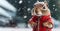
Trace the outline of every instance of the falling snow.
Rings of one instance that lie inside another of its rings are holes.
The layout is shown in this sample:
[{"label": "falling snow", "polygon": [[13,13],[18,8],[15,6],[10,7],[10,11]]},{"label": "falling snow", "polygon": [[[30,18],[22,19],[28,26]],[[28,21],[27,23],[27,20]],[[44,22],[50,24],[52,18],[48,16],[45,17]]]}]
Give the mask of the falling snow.
[{"label": "falling snow", "polygon": [[24,17],[25,18],[27,18],[26,14]]},{"label": "falling snow", "polygon": [[27,11],[30,11],[32,9],[28,8]]},{"label": "falling snow", "polygon": [[57,9],[54,10],[57,11]]},{"label": "falling snow", "polygon": [[55,6],[54,4],[53,6]]},{"label": "falling snow", "polygon": [[54,8],[53,7],[53,9],[54,9]]},{"label": "falling snow", "polygon": [[[9,2],[5,0],[0,0],[0,6],[2,6],[7,9],[13,11],[13,12],[16,12],[16,8],[13,6],[16,5],[17,8],[20,8],[18,10],[19,13],[18,14],[20,16],[20,15],[22,16],[21,14],[21,12],[19,12],[20,11],[24,12],[22,13],[24,16],[23,16],[24,19],[28,17],[29,18],[28,16],[31,16],[27,14],[32,13],[30,11],[32,7],[29,7],[29,6],[33,6],[33,2],[35,2],[33,1],[31,2],[31,0],[28,0],[28,1],[26,0],[25,2],[24,0],[20,0],[19,2],[18,0],[14,0],[14,2]],[[10,14],[11,13],[5,12],[6,10],[3,9],[3,8],[0,8],[0,12],[2,15],[5,15],[11,19],[13,19],[11,17],[13,15],[13,13]],[[53,7],[50,8],[53,9],[55,11],[59,10],[56,8],[56,4],[50,5],[53,6]],[[5,23],[10,22],[7,20],[5,21],[5,19],[4,20],[2,19],[3,22],[5,22]],[[25,26],[23,24],[18,25],[19,28],[22,25],[23,27]],[[26,28],[23,30],[22,29],[18,31],[21,31],[22,30],[22,31],[28,31],[28,29],[27,30],[25,30]],[[54,29],[54,31],[57,31],[58,30],[59,31],[60,28],[59,29]],[[10,3],[17,3],[17,4],[10,4]],[[53,11],[51,10],[52,11],[51,13],[53,13],[54,16],[55,16]],[[19,7],[20,5],[23,5],[23,6]],[[29,29],[29,31],[31,31],[31,29]],[[27,13],[27,10],[29,13]],[[6,30],[4,29],[4,31]],[[15,29],[15,31],[17,30]],[[21,20],[24,21],[24,20]],[[48,1],[49,2],[49,0]],[[26,3],[26,2],[28,2]],[[18,5],[18,4],[20,4]],[[11,6],[9,7],[9,6]],[[25,9],[27,9],[25,10]],[[3,4],[4,3],[4,4]],[[22,3],[23,3],[23,4]],[[27,4],[28,3],[28,4]],[[28,5],[28,6],[27,5]],[[28,7],[29,7],[29,8]],[[2,11],[2,12],[1,12]],[[27,16],[28,15],[28,16]],[[20,20],[19,20],[20,21]],[[7,29],[8,30],[8,29]],[[2,31],[2,30],[1,31]]]},{"label": "falling snow", "polygon": [[30,1],[27,2],[30,3]]},{"label": "falling snow", "polygon": [[24,1],[20,0],[19,3],[20,4]]}]

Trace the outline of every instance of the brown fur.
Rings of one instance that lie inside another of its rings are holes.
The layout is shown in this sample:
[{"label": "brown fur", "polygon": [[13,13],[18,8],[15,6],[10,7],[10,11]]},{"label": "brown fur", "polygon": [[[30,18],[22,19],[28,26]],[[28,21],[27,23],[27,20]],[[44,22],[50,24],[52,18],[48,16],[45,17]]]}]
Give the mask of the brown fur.
[{"label": "brown fur", "polygon": [[[49,17],[51,17],[51,15],[50,10],[47,5],[46,3],[42,5],[41,4],[35,5],[33,9],[32,10],[31,14],[34,15],[41,15],[42,13],[42,16],[46,16],[50,15]],[[50,28],[53,27],[52,23],[51,23],[47,21],[48,22],[44,22],[43,25]],[[44,6],[45,8],[46,9],[43,8]],[[34,26],[34,23],[33,24]]]},{"label": "brown fur", "polygon": [[38,14],[38,12],[42,13],[43,16],[46,15],[44,16],[51,15],[50,12],[49,7],[48,9],[47,4],[45,4],[45,8],[44,10],[42,5],[39,6],[39,5],[34,6],[33,10],[32,11],[32,15]]}]

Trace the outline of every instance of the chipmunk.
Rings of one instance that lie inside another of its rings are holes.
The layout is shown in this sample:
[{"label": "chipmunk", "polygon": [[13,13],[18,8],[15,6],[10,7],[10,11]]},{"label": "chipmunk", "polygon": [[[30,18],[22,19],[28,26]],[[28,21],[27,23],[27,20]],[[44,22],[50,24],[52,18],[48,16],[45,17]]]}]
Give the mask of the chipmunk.
[{"label": "chipmunk", "polygon": [[[39,29],[40,31],[46,31],[47,30],[47,28],[51,30],[50,28],[52,28],[53,27],[53,22],[52,22],[51,13],[50,13],[50,9],[48,8],[48,4],[46,2],[38,2],[34,4],[34,8],[32,10],[31,14],[32,14],[32,18],[29,20],[30,25],[33,27],[33,31],[37,31],[38,28],[37,27],[39,26],[37,24],[36,22],[37,20],[36,20],[38,17],[42,17],[39,19],[39,25],[40,26]],[[36,26],[36,28],[34,26]],[[46,27],[48,27],[46,28]],[[35,29],[34,28],[35,28]]]}]

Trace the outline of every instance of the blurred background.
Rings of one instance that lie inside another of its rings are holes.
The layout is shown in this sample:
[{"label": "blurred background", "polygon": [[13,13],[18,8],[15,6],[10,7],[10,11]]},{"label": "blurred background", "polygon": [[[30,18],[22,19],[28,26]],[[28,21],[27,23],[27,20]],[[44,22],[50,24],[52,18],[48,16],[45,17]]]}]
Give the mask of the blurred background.
[{"label": "blurred background", "polygon": [[[28,22],[31,17],[31,11],[33,7],[34,4],[37,0],[0,0],[0,27],[12,27],[25,28],[29,28],[28,23]],[[54,28],[59,28],[60,26],[60,0],[47,0],[47,1],[49,5],[50,11],[51,9],[51,13],[53,20],[54,24]],[[45,1],[43,0],[38,0],[40,1]]]}]

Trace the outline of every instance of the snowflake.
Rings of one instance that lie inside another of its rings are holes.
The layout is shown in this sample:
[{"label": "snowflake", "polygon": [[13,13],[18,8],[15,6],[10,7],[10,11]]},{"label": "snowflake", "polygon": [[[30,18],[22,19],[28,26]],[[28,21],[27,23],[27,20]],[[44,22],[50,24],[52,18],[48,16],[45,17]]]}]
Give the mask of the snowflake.
[{"label": "snowflake", "polygon": [[32,9],[28,8],[27,11],[30,11]]},{"label": "snowflake", "polygon": [[53,7],[53,9],[54,9],[54,8]]},{"label": "snowflake", "polygon": [[26,14],[24,17],[25,18],[27,18]]},{"label": "snowflake", "polygon": [[27,2],[30,3],[30,1]]},{"label": "snowflake", "polygon": [[20,0],[19,3],[20,4],[24,1]]},{"label": "snowflake", "polygon": [[54,10],[57,11],[57,9]]},{"label": "snowflake", "polygon": [[55,6],[54,4],[53,6]]}]

